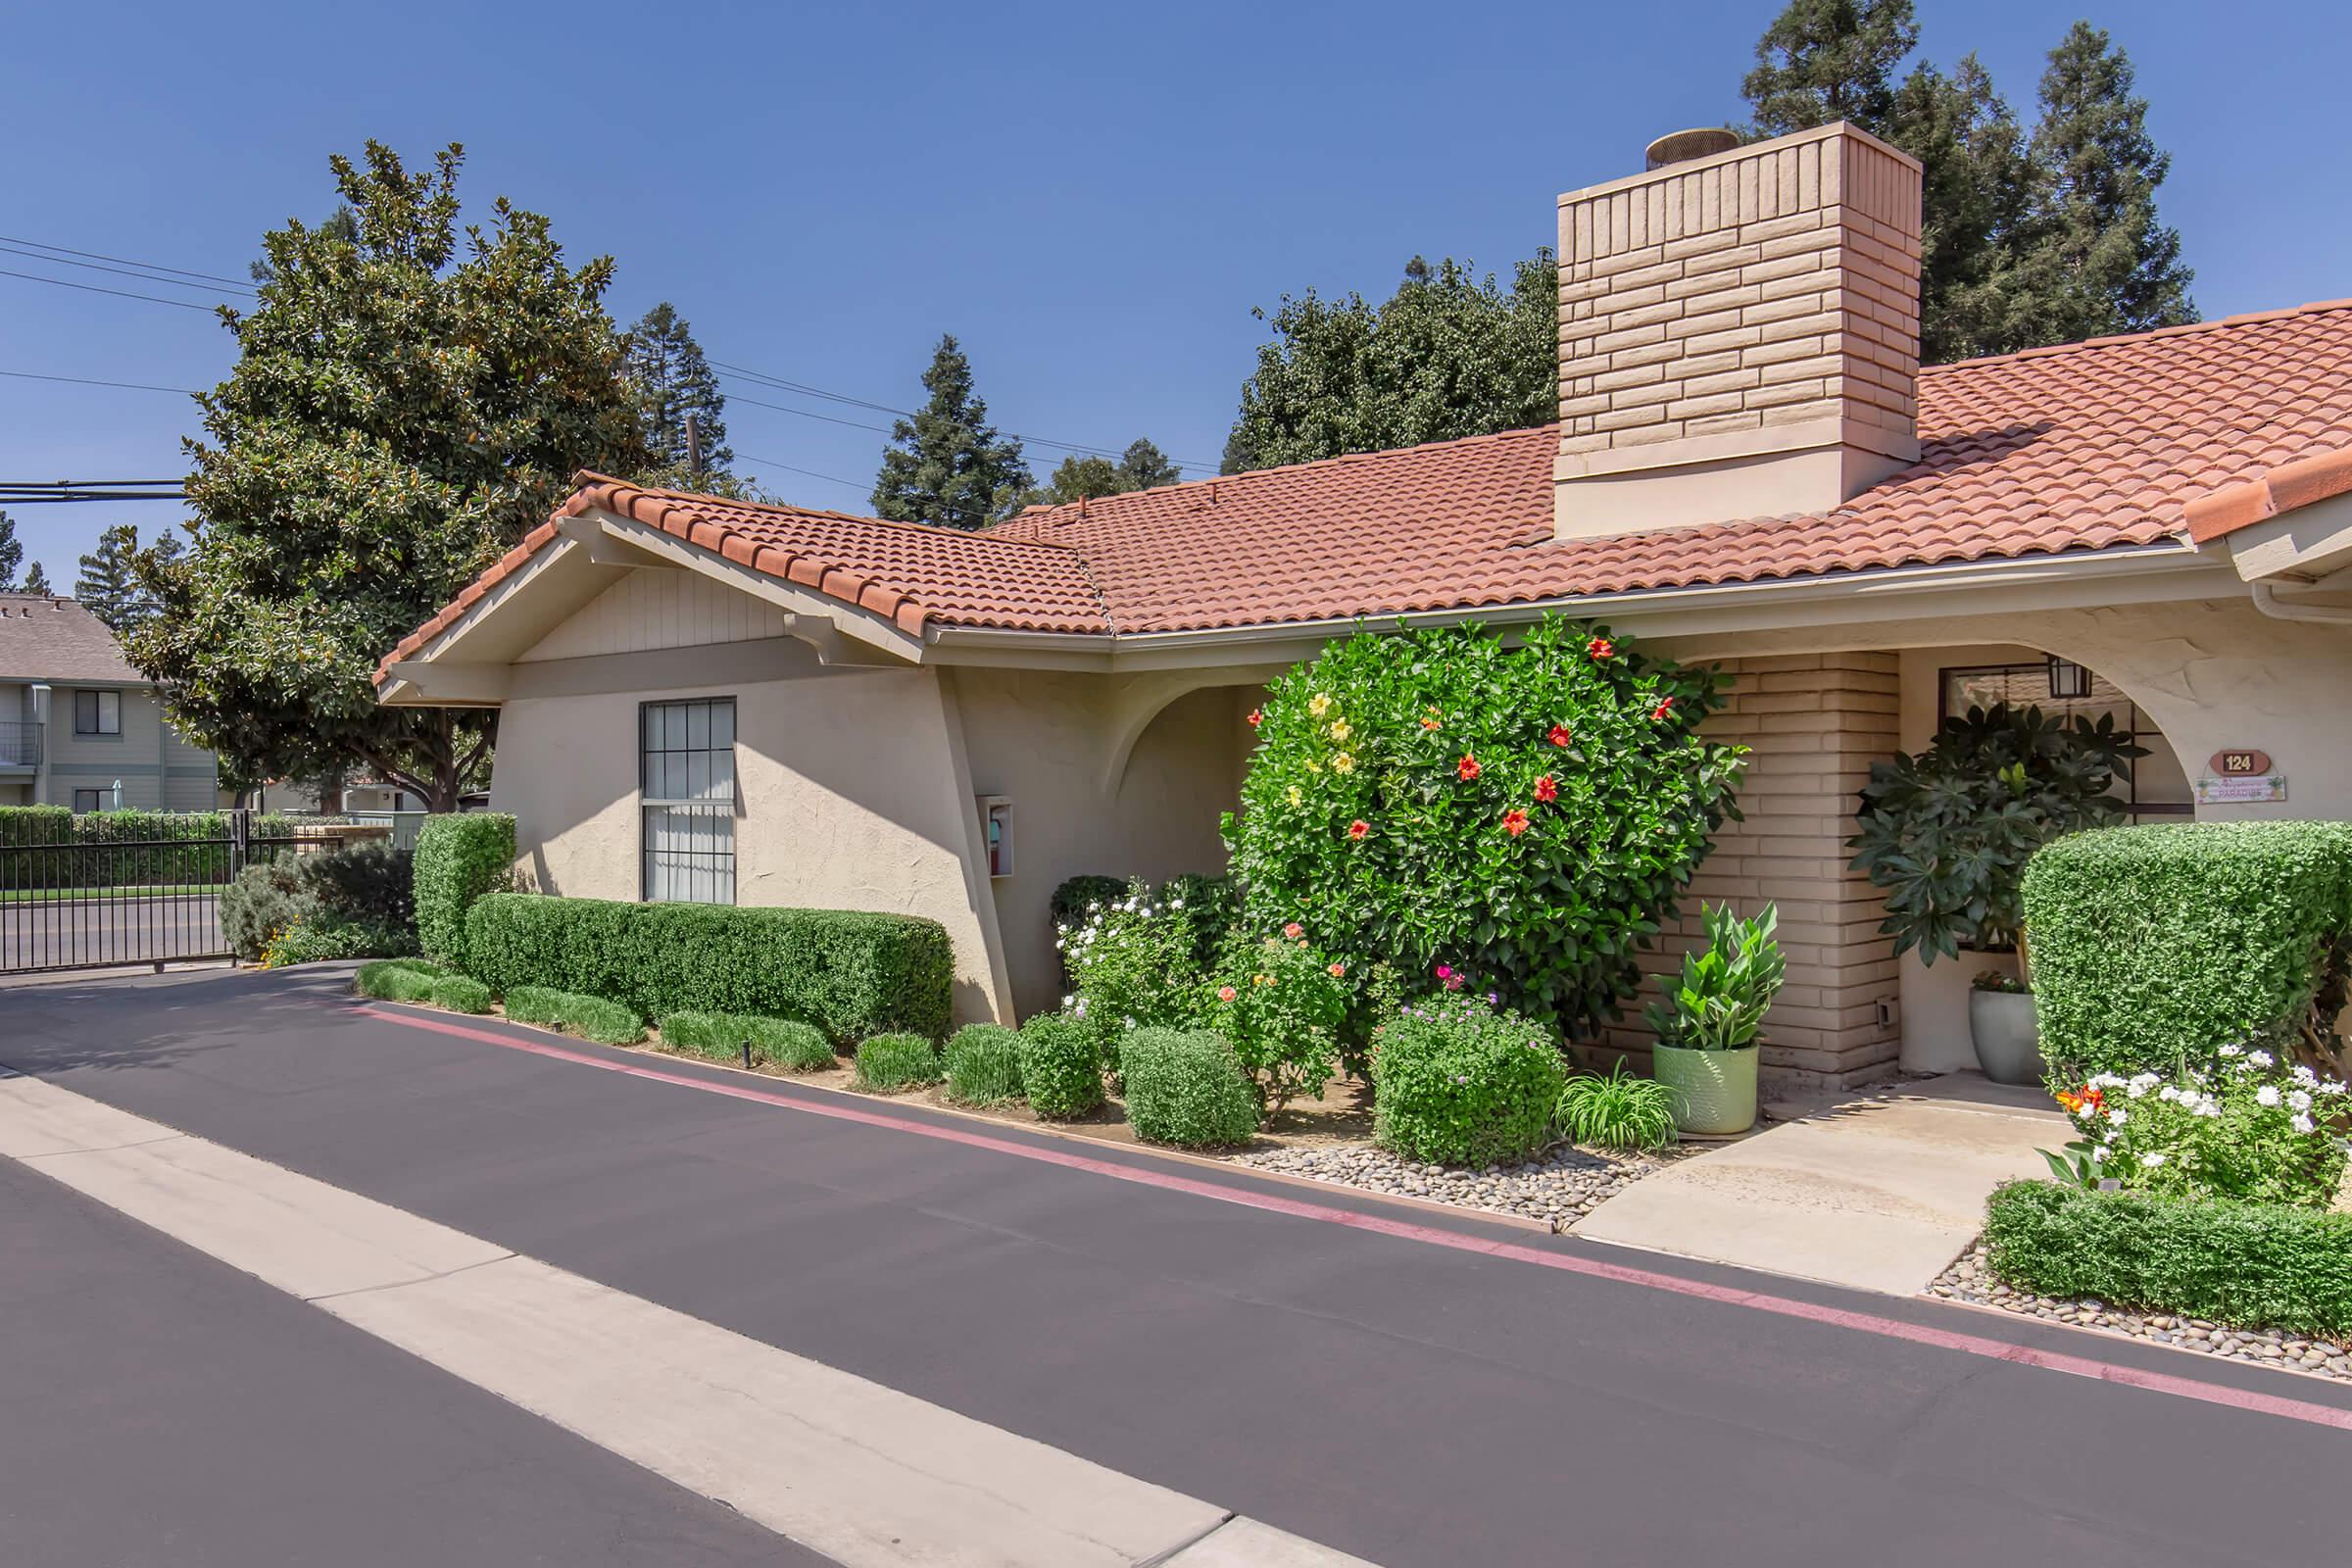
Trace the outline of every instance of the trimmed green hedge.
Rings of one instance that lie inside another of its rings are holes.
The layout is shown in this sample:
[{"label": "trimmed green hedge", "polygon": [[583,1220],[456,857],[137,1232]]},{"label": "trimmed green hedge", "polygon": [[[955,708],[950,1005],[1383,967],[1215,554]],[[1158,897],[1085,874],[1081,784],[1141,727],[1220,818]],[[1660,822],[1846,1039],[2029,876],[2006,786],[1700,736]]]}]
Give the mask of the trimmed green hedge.
[{"label": "trimmed green hedge", "polygon": [[[13,858],[7,868],[7,888],[97,888],[147,884],[211,885],[228,880],[229,851],[225,844],[185,842],[226,839],[229,829],[229,814],[220,810],[177,812],[133,809],[79,813],[55,806],[0,807],[0,847],[150,845],[136,852],[118,849]],[[254,840],[288,840],[297,825],[335,819],[256,814],[249,821]]]},{"label": "trimmed green hedge", "polygon": [[[470,812],[432,814],[421,824],[414,855],[415,916],[423,953],[438,960],[468,968],[466,916],[473,904],[484,895],[509,888],[515,855],[514,817],[504,813]],[[595,996],[611,994],[597,987],[564,987]],[[523,976],[514,983],[532,983],[537,977]]]},{"label": "trimmed green hedge", "polygon": [[1019,1056],[1022,1037],[1014,1030],[992,1023],[973,1023],[957,1031],[944,1050],[944,1065],[948,1092],[954,1099],[975,1104],[995,1104],[1020,1098],[1022,1091]]},{"label": "trimmed green hedge", "polygon": [[535,984],[620,1000],[650,1017],[680,1011],[718,1011],[806,1020],[840,1042],[902,1029],[935,1039],[946,1032],[951,1015],[954,957],[946,929],[934,920],[881,913],[673,904],[640,904],[493,892],[477,901],[466,918],[467,969],[499,990]]},{"label": "trimmed green hedge", "polygon": [[1213,1032],[1144,1028],[1128,1032],[1119,1048],[1128,1123],[1141,1139],[1183,1147],[1221,1147],[1247,1142],[1258,1129],[1258,1113],[1249,1075],[1225,1039]]},{"label": "trimmed green hedge", "polygon": [[682,1010],[662,1015],[660,1021],[663,1044],[731,1064],[741,1064],[745,1042],[750,1043],[753,1059],[795,1072],[822,1070],[838,1064],[832,1045],[820,1029],[801,1021],[741,1014]]},{"label": "trimmed green hedge", "polygon": [[372,999],[400,1002],[425,1003],[467,1013],[487,1014],[495,999],[490,988],[475,980],[418,960],[396,958],[364,964],[355,977],[355,990]]},{"label": "trimmed green hedge", "polygon": [[625,1005],[596,997],[536,987],[514,987],[503,997],[506,1016],[514,1021],[563,1027],[596,1042],[618,1046],[636,1044],[644,1039],[644,1020]]},{"label": "trimmed green hedge", "polygon": [[1376,1143],[1408,1158],[1426,1162],[1481,1166],[1524,1157],[1544,1146],[1565,1081],[1565,1068],[1549,1035],[1516,1015],[1456,995],[1409,1005],[1381,1028],[1373,1067]]},{"label": "trimmed green hedge", "polygon": [[2352,1214],[2226,1200],[2191,1200],[2016,1180],[1996,1188],[1988,1202],[1986,1233],[1992,1269],[2011,1286],[2051,1297],[2090,1297],[2124,1307],[2177,1313],[2240,1327],[2340,1335],[2352,1333]]},{"label": "trimmed green hedge", "polygon": [[2154,825],[2096,830],[2058,840],[2037,853],[2026,868],[2023,889],[2028,947],[2045,1058],[2080,1072],[2164,1070],[2208,1059],[2218,1047],[2237,1040],[2288,1044],[2318,1003],[2340,1000],[2347,941],[2352,939],[2352,823],[2281,822]]},{"label": "trimmed green hedge", "polygon": [[889,1093],[938,1082],[941,1076],[939,1054],[930,1038],[903,1031],[877,1034],[860,1043],[856,1052],[856,1078],[860,1087]]},{"label": "trimmed green hedge", "polygon": [[1033,1112],[1047,1119],[1070,1119],[1094,1110],[1103,1102],[1102,1051],[1097,1030],[1082,1018],[1065,1012],[1035,1015],[1021,1027],[1018,1062],[1023,1087]]}]

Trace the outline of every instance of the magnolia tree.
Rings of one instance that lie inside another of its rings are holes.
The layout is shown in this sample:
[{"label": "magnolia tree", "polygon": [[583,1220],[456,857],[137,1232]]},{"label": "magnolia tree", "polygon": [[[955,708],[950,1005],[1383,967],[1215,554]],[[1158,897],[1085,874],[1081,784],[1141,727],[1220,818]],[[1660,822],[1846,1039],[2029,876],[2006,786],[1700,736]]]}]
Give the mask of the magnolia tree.
[{"label": "magnolia tree", "polygon": [[1326,948],[1391,962],[1437,985],[1495,992],[1505,1004],[1564,1028],[1610,1018],[1640,983],[1635,954],[1670,917],[1733,802],[1744,749],[1701,739],[1697,724],[1723,704],[1724,676],[1640,654],[1599,627],[1547,616],[1513,647],[1476,627],[1347,639],[1279,678],[1249,720],[1258,735],[1239,812],[1225,817],[1225,834],[1255,926],[1301,921]]}]

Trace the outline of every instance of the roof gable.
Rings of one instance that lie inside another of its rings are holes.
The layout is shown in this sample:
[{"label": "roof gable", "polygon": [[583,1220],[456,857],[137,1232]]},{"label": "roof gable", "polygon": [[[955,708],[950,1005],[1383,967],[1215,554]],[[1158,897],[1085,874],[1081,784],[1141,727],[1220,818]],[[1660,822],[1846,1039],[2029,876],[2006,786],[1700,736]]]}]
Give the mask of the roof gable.
[{"label": "roof gable", "polygon": [[0,679],[47,681],[89,681],[110,684],[144,685],[146,680],[124,660],[113,632],[83,605],[70,599],[45,595],[0,594]]}]

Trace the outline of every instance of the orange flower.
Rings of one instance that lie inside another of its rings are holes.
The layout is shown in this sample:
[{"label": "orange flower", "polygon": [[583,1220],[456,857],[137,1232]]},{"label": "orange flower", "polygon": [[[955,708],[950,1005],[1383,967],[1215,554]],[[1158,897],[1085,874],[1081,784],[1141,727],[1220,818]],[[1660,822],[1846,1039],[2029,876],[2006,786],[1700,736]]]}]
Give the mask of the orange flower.
[{"label": "orange flower", "polygon": [[1283,929],[1284,936],[1295,941],[1301,937],[1303,928],[1300,923],[1294,921],[1286,924]]},{"label": "orange flower", "polygon": [[1441,723],[1437,718],[1424,716],[1419,722],[1424,731],[1435,731],[1441,727]]},{"label": "orange flower", "polygon": [[1345,978],[1346,968],[1344,962],[1335,961],[1329,965],[1329,972],[1336,978]]},{"label": "orange flower", "polygon": [[1555,747],[1564,748],[1570,744],[1572,737],[1568,727],[1555,723],[1547,733],[1547,740]]},{"label": "orange flower", "polygon": [[1538,779],[1534,787],[1534,796],[1537,801],[1549,804],[1557,799],[1558,790],[1556,783],[1552,776],[1546,774]]},{"label": "orange flower", "polygon": [[1348,830],[1350,839],[1359,841],[1366,837],[1370,830],[1368,823],[1360,819],[1351,822]]},{"label": "orange flower", "polygon": [[1606,661],[1614,656],[1615,648],[1612,640],[1602,637],[1596,637],[1588,642],[1587,648],[1588,654],[1596,661]]},{"label": "orange flower", "polygon": [[1501,819],[1502,825],[1508,834],[1515,837],[1525,832],[1530,824],[1530,818],[1523,810],[1513,808],[1504,811]]},{"label": "orange flower", "polygon": [[1464,781],[1476,780],[1482,772],[1482,767],[1473,755],[1465,754],[1457,762],[1457,776]]},{"label": "orange flower", "polygon": [[1253,729],[1262,725],[1263,719],[1262,710],[1254,709],[1247,715],[1247,721]]}]

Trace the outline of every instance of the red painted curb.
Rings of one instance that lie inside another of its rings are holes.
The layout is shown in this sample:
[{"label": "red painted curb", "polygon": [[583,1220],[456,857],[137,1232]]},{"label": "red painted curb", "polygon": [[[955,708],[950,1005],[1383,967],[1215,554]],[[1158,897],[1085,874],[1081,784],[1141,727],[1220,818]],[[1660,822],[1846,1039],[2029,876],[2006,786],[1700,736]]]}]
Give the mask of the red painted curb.
[{"label": "red painted curb", "polygon": [[2352,1432],[2352,1410],[2062,1353],[1852,1309],[1824,1305],[1496,1239],[1476,1236],[1086,1155],[851,1105],[814,1102],[752,1087],[715,1082],[418,1015],[364,1004],[356,1009],[367,1016],[639,1078],[989,1151],[1238,1205],[1805,1320],[2021,1365]]}]

